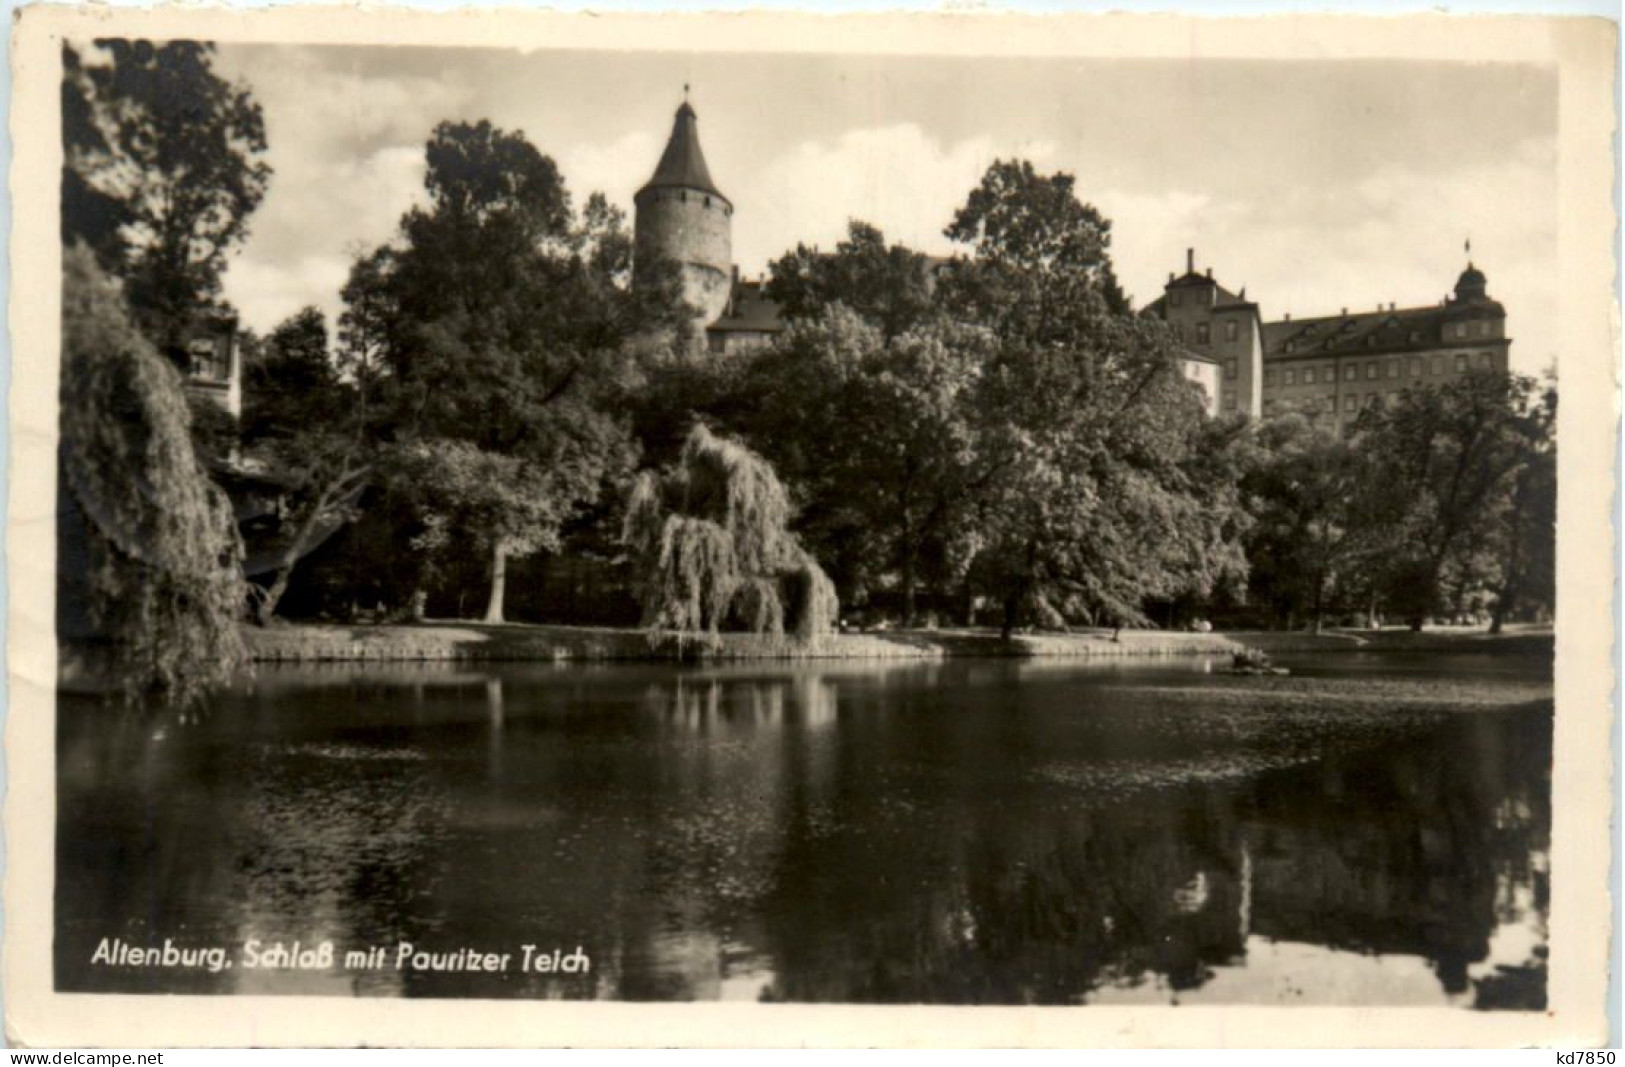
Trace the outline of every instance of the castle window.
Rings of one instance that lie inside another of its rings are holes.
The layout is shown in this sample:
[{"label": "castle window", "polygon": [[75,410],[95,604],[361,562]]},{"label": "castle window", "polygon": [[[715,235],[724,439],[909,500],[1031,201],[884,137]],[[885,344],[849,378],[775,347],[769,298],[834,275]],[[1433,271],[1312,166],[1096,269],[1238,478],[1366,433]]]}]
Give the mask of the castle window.
[{"label": "castle window", "polygon": [[1265,370],[1264,375],[1264,385],[1267,387],[1273,387],[1276,383],[1276,376],[1274,370]]},{"label": "castle window", "polygon": [[1224,398],[1223,405],[1226,410],[1234,410],[1236,406],[1236,398],[1233,392],[1227,392]]},{"label": "castle window", "polygon": [[230,360],[224,346],[209,338],[201,337],[192,339],[187,346],[191,374],[194,378],[212,381],[230,381]]},{"label": "castle window", "polygon": [[1373,380],[1377,379],[1379,370],[1377,362],[1369,362],[1366,366],[1366,380]]},{"label": "castle window", "polygon": [[1294,385],[1296,378],[1296,372],[1292,369],[1286,369],[1284,372],[1284,385]]},{"label": "castle window", "polygon": [[1210,344],[1211,337],[1210,332],[1210,325],[1204,322],[1196,324],[1196,339],[1198,344],[1205,345]]},{"label": "castle window", "polygon": [[1355,364],[1351,363],[1344,366],[1344,381],[1356,381],[1358,369]]},{"label": "castle window", "polygon": [[1314,367],[1304,368],[1303,375],[1303,382],[1307,385],[1314,384],[1316,380],[1316,372]]},{"label": "castle window", "polygon": [[1233,320],[1226,322],[1225,326],[1226,340],[1234,342],[1238,339],[1239,330],[1238,323]]},{"label": "castle window", "polygon": [[1358,400],[1357,396],[1351,393],[1346,395],[1344,399],[1344,411],[1352,413],[1357,409]]},{"label": "castle window", "polygon": [[1233,358],[1226,360],[1224,366],[1225,379],[1235,379],[1237,376],[1237,360]]},{"label": "castle window", "polygon": [[1421,339],[1421,332],[1413,330],[1409,334],[1409,342],[1413,344],[1420,343]]},{"label": "castle window", "polygon": [[1465,339],[1468,335],[1468,325],[1465,323],[1459,323],[1456,325],[1455,336],[1459,339]]},{"label": "castle window", "polygon": [[1479,355],[1479,367],[1486,370],[1493,369],[1493,353],[1489,352],[1481,352]]},{"label": "castle window", "polygon": [[1458,353],[1455,358],[1454,364],[1456,373],[1465,373],[1468,369],[1468,356],[1464,353]]},{"label": "castle window", "polygon": [[1423,361],[1419,358],[1412,357],[1409,361],[1409,375],[1412,377],[1421,377],[1423,372]]},{"label": "castle window", "polygon": [[1445,369],[1444,358],[1442,355],[1434,355],[1431,361],[1431,374],[1434,376],[1439,376],[1443,374]]},{"label": "castle window", "polygon": [[1386,377],[1390,379],[1397,379],[1400,375],[1400,362],[1396,359],[1387,361]]}]

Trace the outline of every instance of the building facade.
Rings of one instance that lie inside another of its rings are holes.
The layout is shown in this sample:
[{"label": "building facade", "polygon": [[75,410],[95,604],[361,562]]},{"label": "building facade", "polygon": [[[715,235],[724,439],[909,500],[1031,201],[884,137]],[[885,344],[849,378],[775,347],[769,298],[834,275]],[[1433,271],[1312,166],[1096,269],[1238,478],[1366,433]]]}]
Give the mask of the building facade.
[{"label": "building facade", "polygon": [[1187,250],[1186,272],[1170,275],[1163,294],[1145,312],[1166,321],[1185,350],[1184,373],[1207,389],[1209,414],[1269,417],[1295,411],[1337,432],[1347,429],[1367,406],[1390,403],[1408,386],[1439,384],[1471,370],[1508,371],[1511,340],[1506,336],[1504,307],[1488,295],[1486,275],[1469,262],[1450,295],[1436,305],[1404,308],[1389,303],[1366,313],[1342,309],[1337,315],[1263,322],[1257,304],[1246,299],[1244,289],[1234,294],[1213,279],[1211,269],[1198,274],[1193,250]]},{"label": "building facade", "polygon": [[1486,276],[1470,262],[1457,281],[1452,295],[1431,306],[1400,308],[1393,303],[1370,311],[1302,319],[1285,318],[1265,325],[1263,416],[1297,411],[1335,430],[1345,430],[1365,407],[1391,403],[1406,387],[1436,385],[1473,370],[1508,371],[1511,339],[1506,336],[1504,307],[1488,296]]},{"label": "building facade", "polygon": [[1262,409],[1263,328],[1257,304],[1246,299],[1245,289],[1233,293],[1214,280],[1211,268],[1198,274],[1193,249],[1187,249],[1186,271],[1181,275],[1170,274],[1163,295],[1147,307],[1146,313],[1167,321],[1184,350],[1183,368],[1186,376],[1204,387],[1209,415],[1241,414],[1256,417]]}]

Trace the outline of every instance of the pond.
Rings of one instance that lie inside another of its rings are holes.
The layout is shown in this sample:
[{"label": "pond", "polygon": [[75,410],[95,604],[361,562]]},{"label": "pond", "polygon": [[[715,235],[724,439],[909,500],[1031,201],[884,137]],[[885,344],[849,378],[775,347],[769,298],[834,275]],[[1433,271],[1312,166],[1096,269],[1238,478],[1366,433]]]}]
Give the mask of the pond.
[{"label": "pond", "polygon": [[392,996],[1044,1004],[1111,1003],[1401,1004],[1530,1009],[1544,1006],[1552,711],[1549,658],[1348,654],[1281,658],[1292,678],[1241,678],[1202,658],[1107,664],[1072,659],[715,666],[393,665],[265,668],[197,713],[121,713],[65,695],[60,705],[55,975],[59,991],[274,993]]}]

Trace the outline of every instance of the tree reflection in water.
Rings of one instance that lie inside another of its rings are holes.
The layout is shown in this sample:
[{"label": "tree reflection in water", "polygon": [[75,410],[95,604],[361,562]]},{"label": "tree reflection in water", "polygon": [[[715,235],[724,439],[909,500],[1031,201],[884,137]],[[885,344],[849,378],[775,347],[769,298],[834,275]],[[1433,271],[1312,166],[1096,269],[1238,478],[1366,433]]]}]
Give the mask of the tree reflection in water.
[{"label": "tree reflection in water", "polygon": [[[393,995],[1058,1004],[1098,1000],[1439,1002],[1525,1009],[1544,1006],[1551,705],[1441,711],[1455,683],[1444,678],[1434,704],[1286,721],[1216,679],[1167,669],[1022,671],[1017,664],[953,662],[898,668],[505,668],[469,674],[423,668],[269,672],[195,722],[111,716],[64,698],[59,735],[57,978],[62,990],[322,992]],[[582,945],[595,962],[590,976],[369,973],[137,974],[87,963],[102,936],[145,944],[183,933],[193,943],[332,938],[342,949],[407,940],[428,948]],[[1332,679],[1308,693],[1329,709],[1341,698]]]}]

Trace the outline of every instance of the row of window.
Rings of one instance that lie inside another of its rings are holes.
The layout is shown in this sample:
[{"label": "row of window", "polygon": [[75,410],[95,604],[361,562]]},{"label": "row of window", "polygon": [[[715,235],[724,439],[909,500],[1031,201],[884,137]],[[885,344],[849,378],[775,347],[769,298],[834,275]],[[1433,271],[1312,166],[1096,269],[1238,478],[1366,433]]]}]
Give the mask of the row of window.
[{"label": "row of window", "polygon": [[[1421,378],[1425,370],[1433,376],[1441,376],[1447,373],[1447,366],[1453,367],[1455,373],[1466,373],[1474,363],[1478,369],[1488,370],[1494,368],[1494,353],[1480,351],[1472,359],[1468,353],[1457,353],[1448,364],[1446,354],[1434,354],[1426,363],[1421,356],[1364,362],[1363,379],[1370,381],[1384,377],[1395,380],[1401,376],[1402,364],[1408,377]],[[1337,380],[1336,366],[1328,367],[1284,368],[1280,373],[1280,384],[1290,386],[1298,384],[1309,385]],[[1361,376],[1361,365],[1357,362],[1343,363],[1342,378],[1345,382],[1358,381]],[[1267,388],[1277,385],[1276,369],[1265,369],[1264,384]],[[1234,377],[1232,366],[1226,365],[1226,377]]]},{"label": "row of window", "polygon": [[[1210,345],[1212,340],[1211,324],[1206,322],[1200,322],[1195,325],[1195,342],[1200,345]],[[1232,320],[1224,323],[1225,339],[1231,343],[1239,339],[1239,323]],[[1185,342],[1185,332],[1183,324],[1177,323],[1173,327],[1176,338],[1181,342]]]}]

